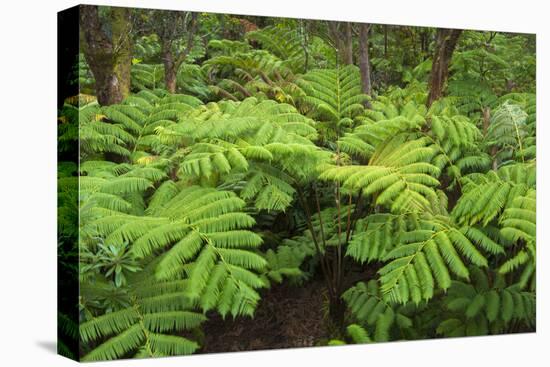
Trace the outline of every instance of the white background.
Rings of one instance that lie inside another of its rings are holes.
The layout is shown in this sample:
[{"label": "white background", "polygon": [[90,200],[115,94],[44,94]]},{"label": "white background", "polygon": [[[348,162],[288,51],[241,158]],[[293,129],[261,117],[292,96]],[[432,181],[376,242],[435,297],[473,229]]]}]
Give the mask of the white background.
[{"label": "white background", "polygon": [[[50,0],[39,1],[7,0],[2,2],[0,14],[0,258],[0,366],[68,366],[76,363],[55,355],[56,321],[56,12],[78,3],[74,1]],[[103,4],[295,17],[360,21],[391,24],[400,24],[513,31],[537,33],[538,139],[538,293],[537,334],[453,339],[433,341],[399,342],[371,345],[193,356],[150,360],[97,363],[93,366],[253,366],[307,366],[377,365],[468,366],[493,365],[521,367],[547,365],[550,334],[548,230],[549,176],[548,170],[549,108],[549,72],[550,22],[544,0],[501,1],[467,0],[440,1],[402,0],[329,0],[325,1],[287,0],[210,0],[192,1],[145,0],[141,1],[93,1]]]}]

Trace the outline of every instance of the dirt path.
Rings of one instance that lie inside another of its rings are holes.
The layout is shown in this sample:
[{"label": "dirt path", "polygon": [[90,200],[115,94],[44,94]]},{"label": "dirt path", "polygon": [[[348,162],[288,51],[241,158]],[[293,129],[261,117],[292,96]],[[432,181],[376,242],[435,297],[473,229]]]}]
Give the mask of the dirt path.
[{"label": "dirt path", "polygon": [[240,318],[234,321],[230,317],[225,320],[218,316],[212,317],[204,326],[205,339],[200,353],[209,353],[302,347],[313,346],[328,338],[325,319],[327,300],[322,282],[309,282],[305,287],[294,287],[287,285],[275,285],[265,292],[253,318]]}]

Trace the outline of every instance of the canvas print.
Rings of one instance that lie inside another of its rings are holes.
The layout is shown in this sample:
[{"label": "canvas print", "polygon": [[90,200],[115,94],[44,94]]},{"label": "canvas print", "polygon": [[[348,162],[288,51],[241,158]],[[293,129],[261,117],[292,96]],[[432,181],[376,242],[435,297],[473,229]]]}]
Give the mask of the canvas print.
[{"label": "canvas print", "polygon": [[288,348],[534,332],[536,325],[536,54],[534,34],[243,15],[82,5],[59,13],[58,196],[59,354],[82,361],[93,361]]}]

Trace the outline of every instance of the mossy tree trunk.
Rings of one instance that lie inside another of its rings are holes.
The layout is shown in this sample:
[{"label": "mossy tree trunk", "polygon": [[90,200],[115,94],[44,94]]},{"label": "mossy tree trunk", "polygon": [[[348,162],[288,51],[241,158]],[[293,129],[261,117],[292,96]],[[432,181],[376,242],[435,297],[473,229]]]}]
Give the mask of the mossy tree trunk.
[{"label": "mossy tree trunk", "polygon": [[[95,86],[97,98],[100,105],[109,105],[119,103],[130,93],[130,73],[132,54],[132,30],[130,9],[114,7],[110,9],[106,19],[100,18],[98,6],[88,5],[82,5],[80,9],[82,47],[86,60],[89,65],[95,80]],[[110,28],[110,35],[105,31]]]},{"label": "mossy tree trunk", "polygon": [[441,98],[443,95],[445,87],[449,74],[449,67],[453,52],[456,47],[459,38],[463,30],[455,29],[438,29],[436,39],[436,44],[432,67],[430,76],[429,89],[430,87],[427,103],[427,107],[431,106],[433,102]]}]

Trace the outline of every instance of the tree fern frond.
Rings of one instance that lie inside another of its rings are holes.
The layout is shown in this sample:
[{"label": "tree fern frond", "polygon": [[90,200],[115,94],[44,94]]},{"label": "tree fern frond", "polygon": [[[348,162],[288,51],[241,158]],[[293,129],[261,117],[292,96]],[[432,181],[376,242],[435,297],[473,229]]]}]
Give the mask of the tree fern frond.
[{"label": "tree fern frond", "polygon": [[321,180],[340,181],[343,187],[355,191],[362,189],[365,196],[377,195],[376,204],[390,207],[394,211],[419,211],[431,206],[429,202],[439,200],[433,188],[440,183],[434,176],[439,175],[439,170],[429,163],[435,152],[431,148],[424,146],[428,141],[421,139],[405,142],[402,135],[388,141],[383,145],[379,146],[370,159],[368,166],[325,166],[320,176]]},{"label": "tree fern frond", "polygon": [[467,176],[463,181],[463,189],[464,193],[453,210],[452,216],[457,219],[459,223],[469,223],[470,225],[478,223],[486,225],[501,214],[503,209],[511,205],[511,202],[516,196],[525,194],[528,189],[535,186],[535,167],[531,164],[516,164],[514,165],[500,168],[498,171],[491,171],[485,175],[479,174],[472,174]]},{"label": "tree fern frond", "polygon": [[396,234],[392,241],[396,243],[391,250],[386,253],[383,259],[389,262],[379,270],[382,293],[391,301],[405,303],[410,299],[418,304],[422,300],[429,300],[433,295],[435,284],[444,291],[451,286],[451,274],[464,279],[469,279],[468,262],[485,268],[488,264],[486,258],[479,250],[477,246],[495,252],[502,252],[501,248],[491,240],[474,229],[470,228],[458,228],[444,220],[440,220],[436,217],[429,220],[421,220],[414,229]]},{"label": "tree fern frond", "polygon": [[363,107],[362,103],[367,100],[367,96],[361,93],[361,89],[359,71],[357,67],[350,65],[337,69],[313,70],[304,75],[297,83],[305,93],[303,100],[306,106],[311,106],[313,112],[317,119],[330,121],[335,126],[346,125],[350,119],[352,120],[363,111]]},{"label": "tree fern frond", "polygon": [[166,335],[151,333],[148,336],[148,341],[152,350],[157,353],[159,353],[162,355],[185,355],[194,353],[200,346],[195,342],[179,336]]},{"label": "tree fern frond", "polygon": [[83,357],[81,361],[96,361],[117,359],[123,357],[128,353],[137,348],[143,343],[146,338],[144,331],[138,323],[118,335],[113,337],[97,347]]},{"label": "tree fern frond", "polygon": [[[520,291],[517,286],[502,287],[502,278],[497,277],[492,286],[480,288],[474,285],[458,282],[454,282],[444,300],[445,307],[452,313],[450,318],[441,322],[437,329],[438,333],[448,336],[485,335],[489,333],[496,334],[503,333],[513,320],[528,325],[534,323],[535,313],[535,299],[533,293]],[[488,283],[487,275],[482,272],[476,271],[478,277],[482,278],[484,283]]]}]

